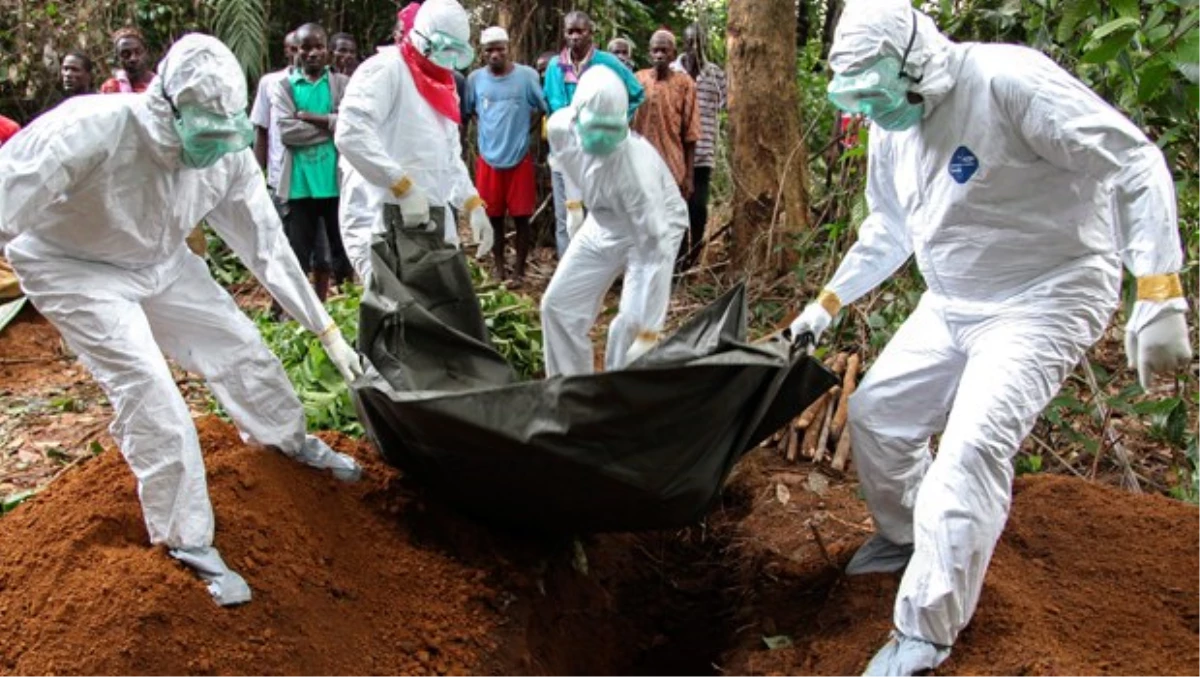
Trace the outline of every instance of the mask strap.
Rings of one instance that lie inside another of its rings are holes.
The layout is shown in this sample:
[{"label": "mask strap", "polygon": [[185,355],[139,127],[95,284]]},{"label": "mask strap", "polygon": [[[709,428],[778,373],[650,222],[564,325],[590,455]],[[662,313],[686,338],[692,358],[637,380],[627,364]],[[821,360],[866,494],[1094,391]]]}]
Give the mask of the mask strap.
[{"label": "mask strap", "polygon": [[914,77],[906,73],[904,69],[907,62],[908,57],[915,42],[918,27],[917,20],[917,15],[914,10],[912,13],[912,27],[909,40],[905,49],[901,60],[899,77],[911,80],[915,84],[920,83],[924,76]]}]

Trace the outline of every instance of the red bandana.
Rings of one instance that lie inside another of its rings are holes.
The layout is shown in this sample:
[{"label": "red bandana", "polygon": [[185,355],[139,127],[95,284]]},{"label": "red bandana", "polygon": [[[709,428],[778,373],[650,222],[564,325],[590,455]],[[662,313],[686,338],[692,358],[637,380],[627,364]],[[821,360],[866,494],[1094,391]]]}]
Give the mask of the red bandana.
[{"label": "red bandana", "polygon": [[410,70],[416,87],[421,96],[438,112],[456,123],[461,125],[461,115],[455,81],[450,70],[438,66],[417,51],[409,41],[405,40],[400,47],[402,55]]}]

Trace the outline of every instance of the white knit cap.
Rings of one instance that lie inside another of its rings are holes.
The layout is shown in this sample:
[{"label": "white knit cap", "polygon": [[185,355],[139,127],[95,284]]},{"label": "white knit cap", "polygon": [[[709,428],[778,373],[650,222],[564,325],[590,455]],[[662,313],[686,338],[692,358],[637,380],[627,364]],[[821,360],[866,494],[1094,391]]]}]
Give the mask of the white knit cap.
[{"label": "white knit cap", "polygon": [[509,43],[509,36],[507,32],[504,28],[497,26],[486,28],[481,34],[480,43],[484,45],[495,43]]}]

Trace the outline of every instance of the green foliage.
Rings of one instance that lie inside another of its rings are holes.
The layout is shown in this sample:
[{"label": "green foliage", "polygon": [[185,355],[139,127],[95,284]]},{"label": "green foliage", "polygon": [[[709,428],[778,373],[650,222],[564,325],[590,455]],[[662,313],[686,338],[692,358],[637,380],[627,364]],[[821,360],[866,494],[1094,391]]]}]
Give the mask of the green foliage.
[{"label": "green foliage", "polygon": [[524,381],[543,376],[543,339],[538,308],[529,297],[516,293],[491,280],[489,275],[472,259],[468,258],[473,280],[493,345]]},{"label": "green foliage", "polygon": [[246,282],[251,279],[251,274],[241,261],[211,229],[205,227],[205,233],[207,253],[206,259],[210,272],[216,281],[224,287],[228,287]]},{"label": "green foliage", "polygon": [[267,56],[266,43],[267,28],[265,8],[262,0],[211,0],[214,7],[213,27],[215,33],[231,50],[237,57],[241,65],[251,79],[256,79],[263,71]]},{"label": "green foliage", "polygon": [[[304,408],[309,430],[336,430],[352,436],[361,436],[364,430],[358,420],[347,385],[326,353],[318,338],[294,321],[276,322],[265,312],[258,312],[253,318],[267,345],[279,357]],[[491,281],[483,270],[469,259],[481,306],[494,345],[523,379],[541,377],[543,361],[541,324],[536,305],[529,297],[515,293]],[[326,301],[325,306],[347,341],[354,345],[357,337],[359,309],[362,291],[360,287],[350,285],[345,292]],[[218,404],[213,400],[209,406],[218,414],[222,414]]]},{"label": "green foliage", "polygon": [[[349,435],[359,436],[364,432],[357,419],[347,384],[325,352],[319,338],[293,321],[275,322],[265,313],[260,313],[254,319],[267,344],[280,359],[303,405],[310,430],[337,430]],[[347,293],[327,300],[326,308],[348,342],[354,344],[357,335],[359,306],[361,289],[352,286]]]}]

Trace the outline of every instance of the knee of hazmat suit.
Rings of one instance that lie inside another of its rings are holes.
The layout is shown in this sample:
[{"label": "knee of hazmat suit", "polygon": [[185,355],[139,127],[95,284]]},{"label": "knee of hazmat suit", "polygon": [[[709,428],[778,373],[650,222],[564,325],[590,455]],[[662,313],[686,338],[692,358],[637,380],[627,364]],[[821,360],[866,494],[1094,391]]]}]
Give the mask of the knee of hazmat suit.
[{"label": "knee of hazmat suit", "polygon": [[[941,34],[931,20],[904,0],[847,0],[828,59],[834,74],[827,94],[840,109],[867,115],[873,124],[868,156],[867,217],[859,226],[858,237],[823,290],[819,304],[832,316],[880,284],[913,256],[927,286],[926,301],[950,330],[947,357],[930,354],[928,359],[987,359],[970,353],[972,336],[1000,321],[1078,315],[1080,325],[1105,327],[1117,305],[1122,263],[1138,280],[1138,298],[1126,332],[1158,327],[1147,335],[1162,344],[1157,320],[1186,310],[1177,274],[1182,264],[1173,182],[1161,152],[1124,116],[1042,53],[1018,45],[954,43]],[[915,555],[900,590],[937,590],[950,571],[967,571],[941,599],[915,594],[894,619],[903,637],[949,647],[974,611],[985,566],[994,542],[922,542],[921,533],[938,534],[938,524],[918,524]],[[1066,334],[1028,343],[1029,367],[1050,380],[1056,377],[1063,356],[1049,347],[1080,340]],[[997,509],[970,516],[975,534],[998,534],[1006,517],[1012,487],[997,485],[985,500]],[[987,414],[1007,430],[1023,430],[1028,424],[1018,406],[1000,406]],[[906,411],[871,412],[876,435],[907,426]],[[882,477],[863,485],[869,496],[901,496],[900,479]],[[963,432],[955,438],[968,447],[996,447],[984,428]],[[910,520],[912,508],[895,501],[891,522]],[[855,456],[895,446],[863,440]],[[956,463],[963,453],[940,454],[935,463]],[[958,379],[955,369],[938,369],[936,379]],[[940,521],[936,509],[922,513]]]},{"label": "knee of hazmat suit", "polygon": [[[460,113],[449,69],[467,67],[473,60],[468,13],[455,0],[428,0],[421,5],[408,32],[398,46],[383,48],[356,68],[341,104],[335,139],[341,157],[368,183],[380,190],[380,205],[404,205],[406,200],[419,201],[414,193],[424,196],[429,206],[452,206],[460,212],[469,212],[478,196],[463,159],[459,131]],[[446,210],[445,239],[452,244],[459,241],[450,210]]]},{"label": "knee of hazmat suit", "polygon": [[619,368],[627,363],[627,353],[638,337],[658,336],[664,322],[670,291],[670,272],[680,239],[687,226],[687,207],[662,157],[645,139],[629,131],[627,119],[628,92],[617,74],[605,67],[590,68],[581,78],[571,105],[550,116],[548,131],[552,165],[579,188],[590,214],[558,267],[543,302],[548,374],[591,372],[592,356],[581,352],[603,294],[622,267],[628,272],[619,314],[610,328],[606,362],[609,368]]}]

